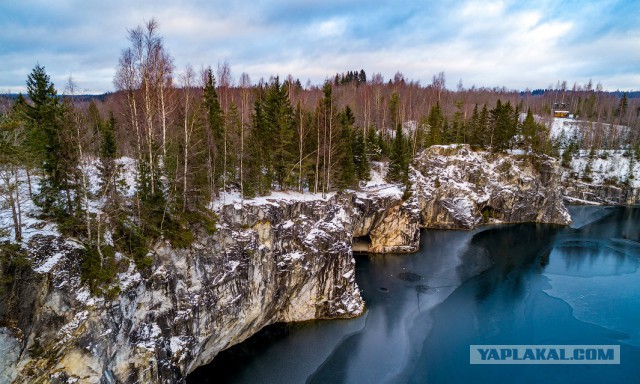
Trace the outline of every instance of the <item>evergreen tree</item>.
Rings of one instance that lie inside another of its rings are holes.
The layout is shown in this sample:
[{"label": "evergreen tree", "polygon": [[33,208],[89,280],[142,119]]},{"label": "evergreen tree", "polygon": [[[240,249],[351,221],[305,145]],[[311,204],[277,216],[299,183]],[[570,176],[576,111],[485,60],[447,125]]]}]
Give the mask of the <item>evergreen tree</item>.
[{"label": "evergreen tree", "polygon": [[107,199],[107,205],[111,205],[115,204],[117,200],[116,196],[117,192],[118,181],[116,173],[117,167],[115,162],[117,154],[117,145],[115,136],[116,124],[116,119],[111,111],[109,119],[105,122],[99,121],[100,133],[100,149],[99,153],[100,163],[99,168],[102,192]]},{"label": "evergreen tree", "polygon": [[252,196],[253,194],[264,195],[268,194],[271,190],[274,175],[272,162],[273,156],[273,149],[275,137],[273,126],[267,116],[266,105],[266,91],[261,87],[257,89],[257,93],[252,120],[252,128],[249,137],[248,144],[249,160],[247,164],[247,181],[244,186],[247,196]]},{"label": "evergreen tree", "polygon": [[387,178],[390,181],[406,183],[408,179],[408,170],[409,160],[407,154],[409,153],[408,149],[409,147],[405,141],[402,128],[399,124],[395,132],[395,136],[393,140],[391,153],[389,160],[389,168]]},{"label": "evergreen tree", "polygon": [[359,77],[358,79],[359,83],[365,84],[367,81],[367,77],[365,72],[364,69],[361,69],[359,73]]},{"label": "evergreen tree", "polygon": [[453,116],[451,124],[451,128],[446,142],[451,143],[466,143],[467,141],[465,130],[464,115],[462,111],[463,105],[462,101],[458,101],[456,104],[456,111]]},{"label": "evergreen tree", "polygon": [[428,116],[428,120],[429,131],[426,137],[426,147],[433,145],[442,144],[442,134],[444,129],[445,121],[444,117],[440,108],[439,102],[437,102],[431,109]]},{"label": "evergreen tree", "polygon": [[365,181],[370,179],[370,168],[367,157],[366,148],[366,139],[363,135],[361,129],[356,128],[352,132],[352,141],[353,161],[355,169],[356,177],[358,181]]},{"label": "evergreen tree", "polygon": [[62,144],[58,132],[60,124],[61,109],[58,100],[57,93],[52,82],[46,73],[45,68],[37,64],[27,78],[27,91],[32,104],[26,106],[26,115],[29,120],[29,145],[34,154],[41,159],[43,175],[40,186],[40,191],[35,201],[43,210],[44,214],[53,214],[55,209],[60,208],[60,194],[64,176],[61,171],[61,158]]},{"label": "evergreen tree", "polygon": [[537,125],[535,121],[532,113],[530,109],[529,109],[525,118],[521,125],[521,133],[526,150],[533,150],[534,146],[534,142],[536,134]]},{"label": "evergreen tree", "polygon": [[503,151],[509,148],[512,142],[512,138],[517,132],[517,122],[516,111],[509,102],[503,104],[499,98],[496,105],[496,106],[491,112],[491,134],[490,144],[492,151]]},{"label": "evergreen tree", "polygon": [[242,123],[238,108],[234,102],[232,101],[230,105],[229,111],[226,117],[227,122],[226,123],[229,133],[227,136],[227,147],[232,149],[228,151],[227,155],[225,171],[228,182],[234,182],[237,176],[236,174],[239,167],[241,152],[237,150],[235,145],[239,143],[240,131],[242,128]]},{"label": "evergreen tree", "polygon": [[353,135],[352,128],[355,121],[355,117],[352,112],[351,108],[347,105],[344,110],[339,116],[341,125],[339,141],[336,146],[337,150],[335,171],[337,175],[337,179],[334,183],[339,189],[352,188],[355,186],[357,180],[355,171],[353,147]]},{"label": "evergreen tree", "polygon": [[382,154],[382,150],[380,144],[381,139],[378,133],[373,124],[371,124],[367,130],[366,145],[366,149],[367,157],[372,160],[380,160]]},{"label": "evergreen tree", "polygon": [[204,109],[210,133],[209,138],[209,149],[208,160],[210,171],[210,184],[211,194],[216,193],[221,184],[221,175],[224,173],[222,169],[224,161],[224,118],[216,89],[216,84],[212,69],[209,66],[205,71],[205,82],[203,99]]},{"label": "evergreen tree", "polygon": [[472,114],[471,118],[468,124],[469,136],[469,143],[472,145],[481,145],[481,141],[480,118],[480,114],[478,110],[478,104],[475,104]]},{"label": "evergreen tree", "polygon": [[628,107],[628,102],[627,93],[625,92],[620,100],[617,111],[617,115],[621,117],[625,115],[627,111]]},{"label": "evergreen tree", "polygon": [[287,89],[284,85],[281,86],[277,76],[268,89],[265,102],[265,117],[266,131],[276,140],[270,144],[275,145],[272,162],[274,169],[275,180],[281,189],[287,188],[292,182],[292,172],[295,165],[295,148],[293,140],[295,133],[295,120]]}]

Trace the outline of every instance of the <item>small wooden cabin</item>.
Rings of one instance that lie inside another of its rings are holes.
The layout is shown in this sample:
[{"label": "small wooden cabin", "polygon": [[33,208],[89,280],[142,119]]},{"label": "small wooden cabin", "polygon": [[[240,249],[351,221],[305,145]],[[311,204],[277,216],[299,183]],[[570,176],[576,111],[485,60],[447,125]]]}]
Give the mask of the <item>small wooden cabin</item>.
[{"label": "small wooden cabin", "polygon": [[554,104],[553,115],[554,117],[565,118],[569,118],[570,116],[570,112],[567,107],[568,106],[564,103],[556,103]]}]

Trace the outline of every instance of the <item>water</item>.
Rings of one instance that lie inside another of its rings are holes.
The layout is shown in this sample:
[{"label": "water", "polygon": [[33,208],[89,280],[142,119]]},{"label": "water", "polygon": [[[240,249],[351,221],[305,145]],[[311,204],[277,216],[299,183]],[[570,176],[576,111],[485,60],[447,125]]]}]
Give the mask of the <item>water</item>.
[{"label": "water", "polygon": [[[574,223],[569,227],[528,224],[485,227],[472,231],[425,231],[419,253],[411,255],[358,256],[356,277],[367,305],[366,315],[354,320],[322,321],[272,327],[228,352],[219,355],[213,363],[199,369],[189,377],[189,382],[278,383],[461,383],[473,382],[566,383],[639,382],[640,371],[640,208],[570,207]],[[469,365],[469,348],[473,344],[621,344],[621,365]]]}]

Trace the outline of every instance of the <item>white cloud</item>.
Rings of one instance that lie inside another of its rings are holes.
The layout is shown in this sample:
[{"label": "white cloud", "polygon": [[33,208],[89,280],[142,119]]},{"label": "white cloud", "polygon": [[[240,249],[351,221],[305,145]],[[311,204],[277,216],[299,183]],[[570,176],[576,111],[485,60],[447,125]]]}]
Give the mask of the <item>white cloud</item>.
[{"label": "white cloud", "polygon": [[[276,74],[293,76],[319,83],[337,72],[363,68],[369,73],[381,72],[389,79],[398,69],[408,78],[428,83],[434,74],[444,70],[452,87],[461,77],[466,85],[499,86],[522,89],[544,87],[559,80],[586,82],[590,78],[610,89],[640,89],[637,65],[640,60],[640,28],[627,20],[635,17],[638,4],[613,12],[621,2],[566,7],[562,3],[551,1],[525,3],[509,0],[491,2],[477,1],[450,1],[430,3],[383,1],[372,3],[302,2],[230,3],[199,1],[188,2],[150,1],[134,7],[124,0],[101,4],[67,1],[59,9],[57,3],[46,2],[39,8],[17,5],[6,6],[7,17],[0,16],[5,32],[0,38],[0,90],[21,88],[28,73],[36,62],[46,66],[56,84],[62,84],[71,72],[82,87],[97,91],[112,90],[111,80],[121,49],[127,46],[127,28],[133,28],[152,17],[158,18],[161,33],[178,69],[191,62],[196,68],[228,60],[234,73],[248,72],[254,80]],[[44,22],[34,24],[32,12]]]}]

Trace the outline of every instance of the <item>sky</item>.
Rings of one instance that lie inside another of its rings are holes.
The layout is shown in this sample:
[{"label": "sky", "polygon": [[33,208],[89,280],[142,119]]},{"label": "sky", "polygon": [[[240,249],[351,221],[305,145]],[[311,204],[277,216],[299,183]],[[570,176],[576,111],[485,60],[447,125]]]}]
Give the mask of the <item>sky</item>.
[{"label": "sky", "polygon": [[128,47],[127,32],[153,18],[157,20],[168,52],[174,57],[176,76],[189,64],[196,68],[228,62],[236,83],[243,72],[249,74],[253,82],[275,75],[299,78],[303,84],[318,84],[340,72],[364,69],[367,74],[381,73],[387,81],[399,70],[406,78],[428,85],[436,73],[445,72],[447,88],[454,89],[461,80],[464,87],[504,87],[517,90],[545,88],[566,80],[570,88],[574,84],[601,83],[605,90],[640,90],[640,0],[610,1],[486,1],[322,0],[238,0],[144,1],[122,0],[98,1],[76,0],[0,0],[0,93],[25,92],[25,79],[37,63],[45,67],[60,94],[71,76],[83,94],[114,91],[113,79],[121,52]]}]

